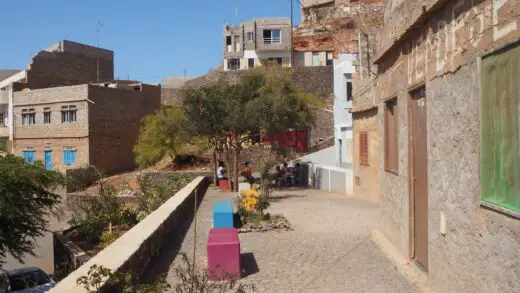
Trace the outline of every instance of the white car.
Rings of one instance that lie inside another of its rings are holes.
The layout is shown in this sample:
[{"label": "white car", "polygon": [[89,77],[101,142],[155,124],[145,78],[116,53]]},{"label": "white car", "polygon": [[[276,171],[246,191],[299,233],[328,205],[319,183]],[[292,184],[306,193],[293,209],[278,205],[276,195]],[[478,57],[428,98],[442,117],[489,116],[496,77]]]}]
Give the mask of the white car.
[{"label": "white car", "polygon": [[44,293],[49,291],[55,285],[55,281],[41,269],[34,267],[28,267],[9,271],[0,275],[0,293]]}]

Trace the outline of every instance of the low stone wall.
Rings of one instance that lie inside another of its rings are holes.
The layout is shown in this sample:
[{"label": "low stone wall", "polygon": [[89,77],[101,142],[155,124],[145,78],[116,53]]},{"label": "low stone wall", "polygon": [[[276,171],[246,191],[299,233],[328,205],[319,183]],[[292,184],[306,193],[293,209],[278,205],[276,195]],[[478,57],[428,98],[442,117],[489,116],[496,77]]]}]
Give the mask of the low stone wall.
[{"label": "low stone wall", "polygon": [[199,204],[204,196],[209,185],[209,179],[206,177],[198,177],[186,186],[155,211],[110,245],[88,261],[57,284],[50,292],[55,293],[86,292],[83,288],[77,285],[76,281],[79,277],[86,276],[90,267],[95,264],[100,265],[113,271],[131,272],[135,276],[139,278],[146,273],[151,260],[158,256],[171,239],[174,239],[179,230],[184,231],[181,227],[185,226],[186,222],[193,218],[195,206],[195,198]]},{"label": "low stone wall", "polygon": [[90,259],[90,256],[87,254],[78,246],[64,235],[64,231],[54,231],[53,234],[54,267],[54,274],[56,279],[59,280],[75,270],[85,263]]}]

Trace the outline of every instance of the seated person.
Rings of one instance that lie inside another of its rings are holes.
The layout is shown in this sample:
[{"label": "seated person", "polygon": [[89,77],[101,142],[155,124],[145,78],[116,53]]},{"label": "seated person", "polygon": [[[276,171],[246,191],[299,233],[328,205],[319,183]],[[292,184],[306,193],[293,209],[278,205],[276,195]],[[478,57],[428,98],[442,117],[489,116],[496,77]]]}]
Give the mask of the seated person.
[{"label": "seated person", "polygon": [[220,161],[217,170],[217,179],[222,180],[223,180],[227,179],[226,174],[225,165],[223,161]]},{"label": "seated person", "polygon": [[289,165],[285,162],[283,163],[282,172],[282,180],[284,185],[289,186],[291,183],[294,176],[293,177],[292,169],[287,166]]},{"label": "seated person", "polygon": [[251,167],[249,162],[246,161],[243,168],[241,170],[241,175],[251,184],[252,184],[257,180],[253,177],[252,172],[252,167]]},{"label": "seated person", "polygon": [[300,163],[296,163],[294,168],[293,169],[293,174],[295,181],[297,185],[300,185],[302,180],[302,169]]}]

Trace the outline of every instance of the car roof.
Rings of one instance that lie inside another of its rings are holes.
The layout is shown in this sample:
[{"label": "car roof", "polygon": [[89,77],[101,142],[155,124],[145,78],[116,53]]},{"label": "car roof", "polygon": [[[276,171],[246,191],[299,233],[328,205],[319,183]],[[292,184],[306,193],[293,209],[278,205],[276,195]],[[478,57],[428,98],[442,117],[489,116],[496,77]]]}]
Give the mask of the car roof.
[{"label": "car roof", "polygon": [[12,270],[7,272],[7,274],[11,277],[27,273],[37,271],[42,271],[42,270],[36,267],[25,267],[27,268],[23,268]]}]

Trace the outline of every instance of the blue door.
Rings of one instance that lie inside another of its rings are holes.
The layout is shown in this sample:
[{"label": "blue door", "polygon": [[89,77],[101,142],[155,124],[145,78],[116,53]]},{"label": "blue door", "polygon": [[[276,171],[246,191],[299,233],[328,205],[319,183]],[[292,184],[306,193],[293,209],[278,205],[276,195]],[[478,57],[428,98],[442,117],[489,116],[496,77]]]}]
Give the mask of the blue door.
[{"label": "blue door", "polygon": [[50,151],[45,151],[45,168],[48,170],[52,169],[52,152]]}]

